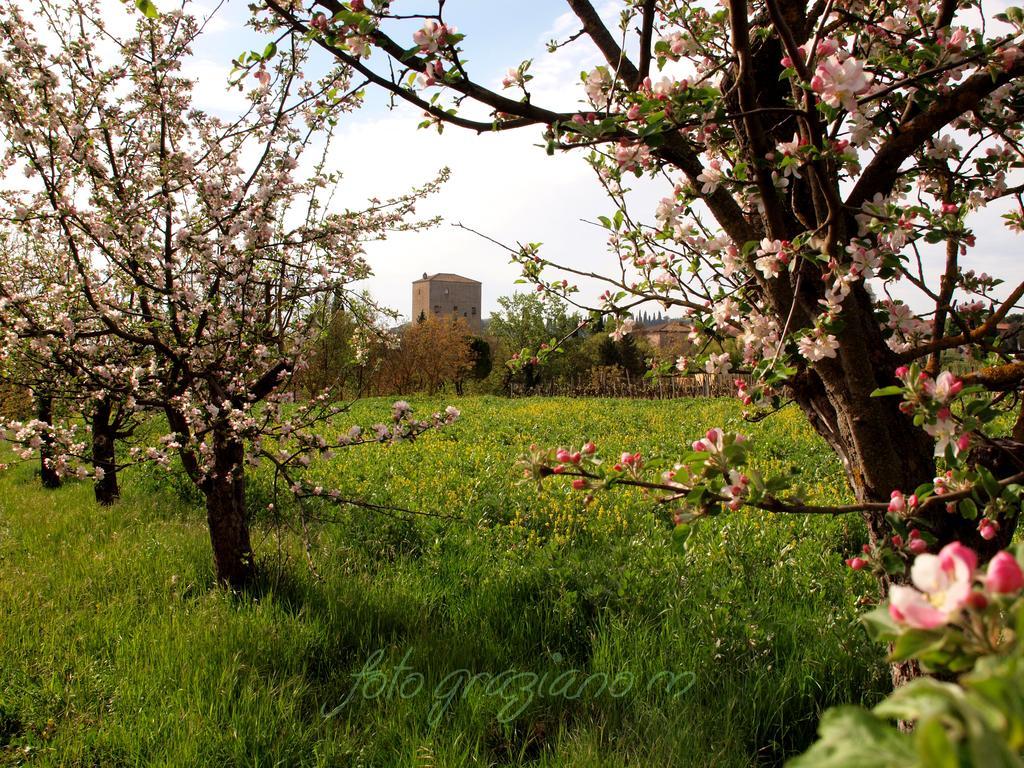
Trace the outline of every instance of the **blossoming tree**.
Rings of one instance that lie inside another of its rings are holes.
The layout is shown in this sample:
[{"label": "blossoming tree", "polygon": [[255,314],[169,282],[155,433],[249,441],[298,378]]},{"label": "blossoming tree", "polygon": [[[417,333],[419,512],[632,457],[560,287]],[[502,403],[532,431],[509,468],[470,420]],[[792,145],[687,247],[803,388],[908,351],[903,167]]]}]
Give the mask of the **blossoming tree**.
[{"label": "blossoming tree", "polygon": [[[367,80],[423,110],[431,122],[484,132],[540,127],[550,150],[583,150],[618,210],[602,219],[617,266],[585,276],[607,281],[610,289],[594,302],[584,301],[568,279],[585,273],[550,261],[531,245],[518,254],[526,275],[545,290],[620,318],[628,331],[630,308],[648,300],[685,311],[692,326],[692,353],[677,360],[679,370],[723,372],[742,362],[755,376],[738,394],[752,408],[766,410],[795,401],[841,460],[856,500],[848,506],[809,505],[784,478],[766,478],[748,465],[744,437],[714,428],[673,466],[646,465],[641,457],[601,462],[594,453],[537,449],[527,458],[526,469],[538,477],[566,473],[584,491],[624,482],[646,485],[677,506],[680,522],[748,504],[779,513],[864,514],[872,535],[872,553],[856,563],[875,567],[882,579],[906,577],[911,527],[924,548],[964,539],[989,557],[1010,537],[1017,521],[1024,415],[1009,436],[997,414],[1018,407],[1024,365],[1006,351],[999,326],[1024,295],[1024,283],[1013,287],[963,268],[962,261],[978,244],[972,215],[991,205],[1004,205],[1007,226],[1024,226],[1017,172],[1021,167],[1022,12],[994,14],[987,3],[836,0],[832,2],[623,0],[618,16],[607,22],[589,0],[565,0],[580,30],[549,47],[590,45],[601,63],[581,76],[581,103],[541,105],[530,94],[530,60],[514,65],[499,88],[472,77],[460,34],[442,3],[320,0],[309,9],[274,0],[262,4],[283,28],[308,37]],[[667,195],[646,218],[629,208],[623,183],[631,175],[665,179]],[[918,292],[910,305],[889,298],[896,282]],[[744,359],[732,359],[711,342],[735,339]],[[410,18],[423,25],[407,38]]]},{"label": "blossoming tree", "polygon": [[[62,475],[72,470],[67,460],[75,459],[74,473],[93,476],[96,501],[107,506],[120,497],[117,474],[126,457],[118,458],[117,444],[132,436],[141,421],[132,394],[151,373],[152,351],[109,334],[89,313],[84,296],[78,291],[72,263],[58,257],[44,230],[23,231],[12,230],[0,242],[0,327],[4,327],[4,340],[0,348],[3,363],[1,375],[13,385],[31,389],[36,406],[35,418],[27,422],[13,421],[6,424],[8,440],[18,447],[22,459],[27,460],[39,451],[41,477],[45,486],[57,486]],[[90,435],[84,438],[79,429],[78,418],[84,421]]]},{"label": "blossoming tree", "polygon": [[6,312],[21,316],[20,329],[60,337],[60,354],[73,356],[82,370],[102,364],[104,338],[138,348],[145,371],[115,377],[131,387],[117,390],[130,408],[156,409],[169,427],[157,443],[137,450],[134,457],[167,465],[174,454],[204,496],[218,581],[236,588],[250,584],[255,573],[245,497],[246,467],[264,461],[300,496],[340,497],[323,488],[307,489],[299,474],[312,458],[342,446],[409,438],[458,416],[454,409],[421,422],[404,405],[372,433],[355,429],[329,440],[317,426],[340,411],[325,393],[292,405],[292,375],[302,368],[316,327],[311,314],[327,298],[353,295],[345,287],[368,274],[361,243],[393,231],[430,225],[412,220],[416,204],[437,182],[392,201],[376,201],[362,211],[330,212],[325,199],[336,181],[319,160],[303,171],[299,160],[327,119],[324,107],[343,110],[352,100],[343,73],[316,88],[296,76],[304,49],[294,44],[267,67],[261,54],[247,113],[229,122],[191,108],[192,82],[178,72],[200,25],[182,11],[139,20],[135,34],[113,44],[94,1],[44,3],[41,15],[60,48],[48,48],[16,5],[0,11],[0,129],[9,143],[2,158],[9,177],[24,171],[24,184],[8,184],[1,193],[0,221],[26,234],[46,232],[67,271],[65,297],[76,297],[74,311],[49,311],[47,296],[20,293],[17,285],[0,285]]}]

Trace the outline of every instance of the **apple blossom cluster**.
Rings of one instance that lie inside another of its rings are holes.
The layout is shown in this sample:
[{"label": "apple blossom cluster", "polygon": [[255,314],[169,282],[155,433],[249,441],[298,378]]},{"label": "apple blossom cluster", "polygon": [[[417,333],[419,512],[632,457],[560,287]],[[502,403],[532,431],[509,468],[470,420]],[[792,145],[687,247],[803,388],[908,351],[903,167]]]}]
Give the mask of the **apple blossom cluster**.
[{"label": "apple blossom cluster", "polygon": [[619,485],[639,487],[651,492],[659,503],[673,510],[672,517],[680,532],[685,532],[688,524],[701,517],[738,510],[745,505],[780,511],[791,504],[802,507],[803,503],[795,493],[783,499],[777,495],[792,488],[791,479],[785,476],[765,478],[761,473],[749,467],[749,439],[741,434],[713,427],[702,438],[693,441],[680,459],[669,462],[661,458],[645,457],[639,453],[623,452],[616,458],[604,459],[594,442],[588,440],[578,451],[563,447],[543,448],[535,444],[518,460],[524,479],[539,482],[550,476],[568,477],[575,490],[586,491],[588,500],[597,492]]},{"label": "apple blossom cluster", "polygon": [[902,665],[912,660],[918,662],[924,671],[942,674],[941,680],[920,676],[901,685],[869,710],[847,706],[826,711],[819,729],[820,741],[791,763],[797,768],[818,768],[838,764],[875,765],[883,754],[899,755],[894,764],[930,764],[938,756],[957,756],[961,763],[977,766],[1015,763],[1020,752],[1023,717],[1019,705],[1024,692],[1024,681],[1020,673],[1021,636],[1019,631],[1024,607],[1024,551],[1000,551],[982,568],[977,552],[955,541],[934,554],[922,554],[912,563],[911,584],[892,585],[886,602],[861,618],[870,636],[888,647],[890,661]]},{"label": "apple blossom cluster", "polygon": [[1019,556],[1007,551],[1000,551],[984,567],[980,567],[977,552],[957,542],[952,542],[936,553],[927,552],[917,555],[910,568],[910,583],[890,586],[887,602],[865,617],[865,623],[876,638],[894,643],[894,659],[916,658],[930,670],[956,672],[971,668],[979,657],[1010,653],[1014,643],[1013,633],[1006,631],[1007,619],[1013,620],[1022,607],[1021,595],[1024,590],[1024,574]]},{"label": "apple blossom cluster", "polygon": [[963,381],[949,371],[942,371],[934,377],[915,363],[909,366],[900,366],[894,373],[901,384],[877,390],[876,395],[900,394],[904,397],[900,405],[901,411],[914,417],[914,422],[935,439],[935,456],[954,459],[970,446],[972,430],[978,429],[993,415],[984,408],[988,404],[982,400],[976,400],[969,404],[962,415],[953,415],[953,404],[962,396],[980,393],[978,388],[970,388],[965,391]]},{"label": "apple blossom cluster", "polygon": [[95,469],[79,462],[88,456],[81,432],[77,424],[48,423],[37,419],[32,419],[24,422],[12,419],[0,424],[0,438],[10,444],[19,460],[28,461],[35,457],[45,442],[51,445],[52,456],[47,458],[48,465],[59,476],[69,475],[81,479],[89,477]]}]

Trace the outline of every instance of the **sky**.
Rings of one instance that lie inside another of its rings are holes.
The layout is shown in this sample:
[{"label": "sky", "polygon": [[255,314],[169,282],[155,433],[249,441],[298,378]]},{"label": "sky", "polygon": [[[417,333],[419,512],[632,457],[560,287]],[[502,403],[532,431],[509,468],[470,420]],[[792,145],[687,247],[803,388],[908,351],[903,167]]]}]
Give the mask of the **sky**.
[{"label": "sky", "polygon": [[[454,272],[483,282],[483,315],[495,310],[497,297],[530,287],[515,284],[520,272],[503,249],[455,225],[460,223],[508,245],[540,241],[545,258],[581,269],[606,272],[617,267],[617,259],[606,251],[604,231],[590,222],[613,211],[580,152],[547,156],[542,148],[540,127],[480,135],[449,126],[440,136],[435,130],[417,130],[420,112],[403,104],[391,110],[384,92],[370,87],[365,107],[341,118],[330,156],[330,165],[345,174],[335,202],[358,210],[370,198],[397,195],[432,178],[441,167],[450,167],[452,176],[442,190],[418,209],[423,217],[443,216],[445,221],[432,231],[399,234],[366,247],[374,276],[364,284],[381,302],[408,317],[411,311],[411,282],[425,273]],[[568,111],[580,105],[579,73],[599,63],[593,48],[581,40],[552,56],[546,53],[545,42],[571,34],[576,28],[562,0],[447,0],[445,15],[466,37],[463,43],[474,79],[498,89],[507,69],[533,58],[531,90],[535,102]],[[227,0],[216,8],[214,0],[197,0],[191,10],[200,17],[217,9],[183,71],[196,80],[194,106],[226,115],[245,106],[243,95],[225,89],[232,58],[252,47],[261,51],[267,40],[246,27],[249,0]],[[991,210],[975,221],[980,246],[969,253],[963,266],[1004,277],[1012,286],[1024,279],[1024,259],[1020,255],[1020,240],[999,223],[999,210]],[[631,203],[649,219],[667,188],[646,180],[635,182]],[[115,28],[132,25],[129,7],[116,0],[103,0],[109,4],[108,24]],[[436,0],[398,0],[394,7],[403,12],[436,7]],[[603,287],[582,283],[582,298],[593,304]],[[614,14],[617,3],[607,0],[597,6],[607,17]],[[941,252],[928,255],[928,270],[941,264]],[[913,293],[899,288],[895,294],[914,303]],[[310,64],[314,74],[327,63],[323,57]],[[159,9],[172,9],[171,0],[154,0]]]},{"label": "sky", "polygon": [[[424,217],[443,216],[446,221],[432,231],[394,234],[386,241],[367,245],[367,253],[374,275],[365,285],[380,301],[407,316],[411,313],[411,283],[425,273],[454,272],[483,282],[483,315],[497,309],[497,297],[530,287],[516,284],[520,272],[501,248],[455,225],[459,223],[509,245],[540,242],[547,257],[596,269],[613,263],[605,252],[605,232],[590,222],[613,211],[589,167],[578,154],[547,156],[541,146],[541,127],[497,134],[477,134],[449,127],[440,135],[433,129],[417,130],[421,112],[403,104],[391,110],[386,93],[370,88],[363,108],[340,121],[330,163],[345,176],[335,201],[357,209],[367,198],[396,195],[435,176],[442,167],[450,168],[452,177],[439,194],[418,209]],[[546,55],[545,42],[573,30],[563,3],[552,0],[448,0],[445,13],[466,37],[464,44],[473,76],[497,89],[508,68],[527,58],[535,58],[531,88],[538,103],[555,103],[572,110],[580,100],[579,73],[599,62],[585,45],[572,46],[554,57]],[[246,2],[227,0],[195,49],[196,57],[184,71],[198,79],[196,106],[221,111],[226,105],[221,85],[230,69],[230,58],[256,44],[244,25],[248,12]],[[644,197],[651,212],[664,192],[648,184]],[[592,300],[602,291],[593,285],[585,296]],[[232,97],[234,109],[244,104],[240,94]],[[413,1],[406,6],[430,7]]]}]

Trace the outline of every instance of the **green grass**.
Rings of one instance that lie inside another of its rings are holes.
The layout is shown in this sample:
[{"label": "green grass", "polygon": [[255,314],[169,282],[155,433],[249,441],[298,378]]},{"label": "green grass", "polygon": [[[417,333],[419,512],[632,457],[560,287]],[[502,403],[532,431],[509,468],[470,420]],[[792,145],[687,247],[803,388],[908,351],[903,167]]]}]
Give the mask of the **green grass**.
[{"label": "green grass", "polygon": [[[856,519],[803,519],[744,513],[700,523],[685,556],[673,550],[669,528],[639,492],[610,492],[584,508],[581,495],[554,481],[538,488],[515,484],[514,457],[532,442],[575,445],[592,436],[603,448],[667,454],[713,425],[739,426],[739,413],[729,401],[657,402],[466,398],[461,423],[411,444],[346,451],[312,473],[361,497],[458,518],[392,517],[361,510],[331,510],[337,521],[312,527],[315,577],[306,564],[299,538],[260,512],[270,497],[269,479],[257,475],[251,489],[263,583],[258,597],[232,598],[214,588],[203,511],[161,473],[142,469],[124,475],[124,501],[109,510],[95,507],[87,483],[45,493],[26,466],[0,476],[0,765],[349,766],[721,766],[774,765],[811,742],[820,711],[833,703],[874,700],[888,678],[880,655],[856,625],[855,595],[872,588],[864,576],[842,568],[841,558],[859,545],[864,532]],[[838,464],[796,411],[749,428],[760,463],[798,467],[814,499],[834,499],[844,494]],[[603,672],[621,687],[600,692],[596,676],[579,695],[551,695],[552,680],[581,682]],[[352,420],[367,424],[386,415],[388,402],[359,402]],[[376,696],[380,675],[357,676],[372,661],[395,687]],[[421,400],[418,410],[438,408],[443,401]],[[669,672],[677,677],[677,690],[665,691]]]}]

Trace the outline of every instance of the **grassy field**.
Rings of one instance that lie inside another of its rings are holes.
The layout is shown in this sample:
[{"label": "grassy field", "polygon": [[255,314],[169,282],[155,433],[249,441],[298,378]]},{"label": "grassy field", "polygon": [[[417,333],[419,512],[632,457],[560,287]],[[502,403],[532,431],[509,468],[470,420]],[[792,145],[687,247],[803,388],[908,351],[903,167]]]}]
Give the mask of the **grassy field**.
[{"label": "grassy field", "polygon": [[[0,765],[179,766],[719,766],[777,765],[810,742],[821,710],[836,702],[871,701],[885,689],[887,674],[880,655],[856,625],[855,595],[871,588],[865,577],[843,568],[841,558],[862,543],[863,530],[856,519],[804,519],[745,512],[701,524],[684,555],[672,548],[670,528],[639,492],[613,491],[589,506],[563,484],[515,485],[514,457],[530,443],[579,445],[588,436],[605,448],[667,454],[713,425],[740,423],[733,401],[661,402],[464,398],[460,424],[412,444],[351,450],[314,470],[330,483],[367,499],[450,516],[433,519],[346,509],[311,527],[314,575],[298,538],[263,512],[271,488],[262,475],[251,483],[263,580],[259,595],[238,600],[212,588],[211,556],[202,510],[181,482],[151,470],[133,470],[124,477],[125,498],[112,509],[96,508],[87,483],[44,493],[27,465],[0,476]],[[749,429],[762,462],[797,467],[814,498],[835,499],[843,494],[839,465],[794,409]],[[386,417],[387,401],[365,401],[356,406],[352,421],[367,423]],[[443,401],[413,400],[418,410],[436,409]]]}]

